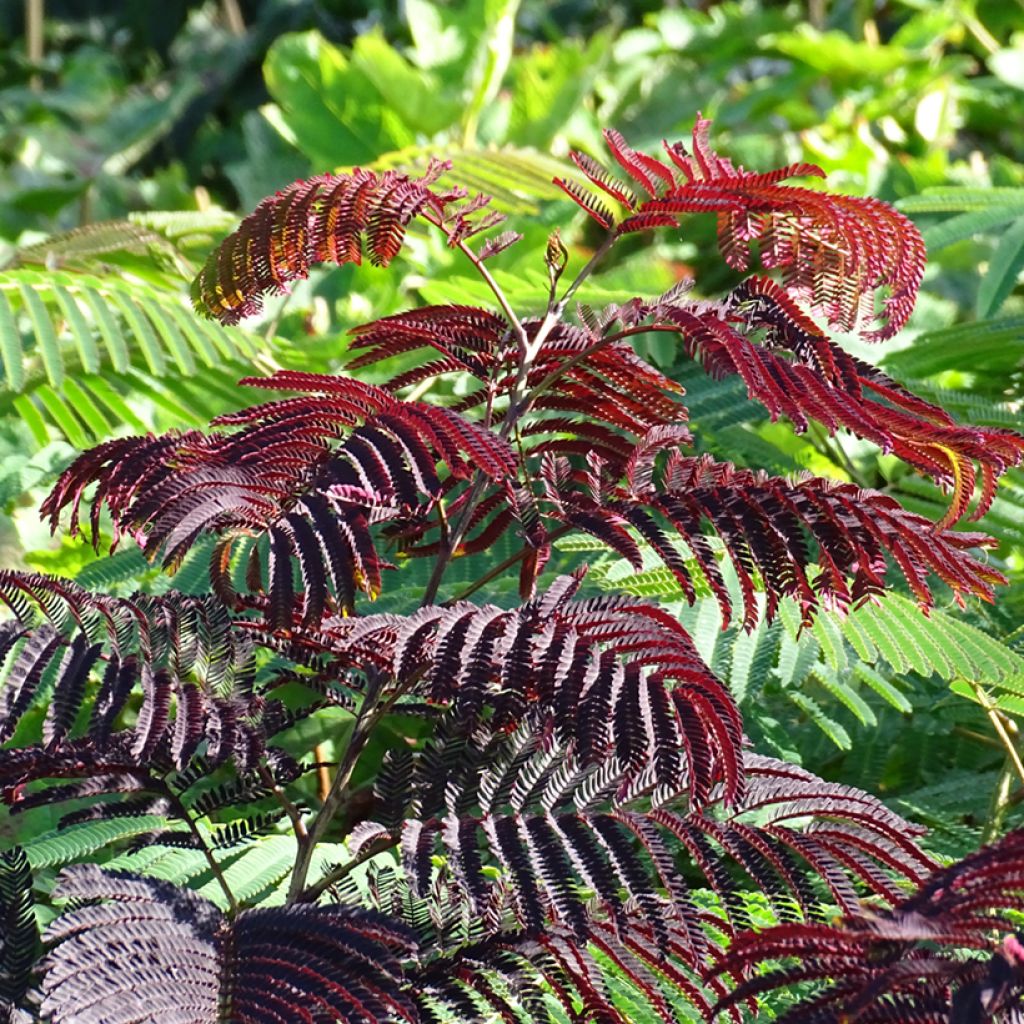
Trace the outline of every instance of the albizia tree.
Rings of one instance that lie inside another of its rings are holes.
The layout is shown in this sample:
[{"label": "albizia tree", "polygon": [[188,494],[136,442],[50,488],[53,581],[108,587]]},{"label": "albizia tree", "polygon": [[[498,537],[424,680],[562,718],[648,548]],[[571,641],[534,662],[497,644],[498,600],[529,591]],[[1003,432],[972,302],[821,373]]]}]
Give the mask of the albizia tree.
[{"label": "albizia tree", "polygon": [[[642,1004],[660,1020],[744,1016],[756,994],[788,980],[838,979],[793,1021],[1016,1020],[1017,960],[1003,955],[1011,980],[990,998],[982,970],[914,951],[926,940],[983,950],[1000,938],[995,910],[1019,905],[1024,859],[1017,841],[970,862],[975,884],[960,902],[916,842],[921,831],[869,796],[750,750],[736,703],[677,620],[655,606],[625,597],[581,598],[581,572],[538,584],[558,537],[584,532],[638,566],[653,551],[692,600],[706,592],[750,628],[791,597],[809,622],[819,608],[867,601],[900,576],[927,609],[935,588],[990,599],[1001,574],[975,553],[987,537],[952,527],[986,512],[1001,474],[1024,456],[1024,440],[1012,431],[964,426],[833,342],[821,324],[884,341],[906,324],[924,268],[924,245],[912,224],[885,204],[782,183],[823,172],[808,164],[751,174],[713,152],[699,118],[689,152],[676,142],[658,160],[605,133],[618,175],[577,153],[582,178],[557,182],[599,224],[604,239],[575,275],[557,232],[547,246],[550,298],[540,311],[513,309],[486,261],[518,240],[513,231],[470,242],[499,221],[483,197],[439,186],[440,163],[421,177],[361,170],[300,181],[264,201],[212,255],[194,285],[197,309],[233,324],[320,262],[391,262],[414,220],[461,252],[494,294],[491,307],[425,306],[354,328],[349,374],[280,373],[244,382],[273,394],[201,431],[115,439],[80,456],[61,477],[43,510],[98,539],[104,529],[170,568],[201,544],[210,548],[211,594],[108,597],[44,575],[0,573],[0,593],[16,615],[0,628],[7,675],[0,696],[0,785],[12,813],[67,803],[66,826],[144,816],[135,871],[67,866],[50,895],[64,910],[39,937],[31,903],[50,886],[15,849],[0,862],[0,991],[9,1018],[101,1023],[500,1020],[629,1022]],[[632,337],[660,333],[715,377],[739,376],[751,399],[803,431],[812,421],[866,439],[949,488],[949,512],[938,524],[904,509],[891,496],[813,477],[791,481],[693,454],[683,389],[635,353]],[[695,300],[682,288],[597,311],[571,300],[623,236],[668,227],[693,214],[715,213],[721,254],[733,269],[763,268],[718,300]],[[420,608],[407,616],[366,612],[393,572],[383,546],[431,561]],[[292,837],[289,883],[257,900],[259,865],[232,852],[264,833]],[[517,547],[462,595],[443,595],[450,560],[486,550],[509,532]],[[295,752],[299,726],[341,708],[333,763],[316,765]],[[522,604],[512,609],[468,602],[469,594],[503,573],[518,573]],[[196,868],[183,885],[146,873],[156,847],[188,851]],[[745,934],[748,892],[766,894],[784,924],[763,936]],[[795,952],[808,966],[744,982],[750,964]],[[360,382],[358,369],[400,356],[403,370],[383,385]],[[451,373],[470,384],[434,403],[424,383]],[[865,926],[861,899],[894,908]],[[986,888],[997,863],[1010,881]],[[821,924],[837,905],[847,925]]]}]

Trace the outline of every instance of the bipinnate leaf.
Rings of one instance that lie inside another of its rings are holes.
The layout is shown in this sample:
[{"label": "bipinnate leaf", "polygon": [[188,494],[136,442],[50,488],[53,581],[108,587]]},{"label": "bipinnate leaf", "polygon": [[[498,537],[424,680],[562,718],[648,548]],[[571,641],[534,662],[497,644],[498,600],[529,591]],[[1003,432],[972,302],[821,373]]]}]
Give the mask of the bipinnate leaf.
[{"label": "bipinnate leaf", "polygon": [[847,1021],[911,1021],[931,1024],[1012,1024],[1019,1020],[1024,998],[1024,948],[1018,928],[1024,906],[1024,831],[1016,830],[995,843],[935,873],[921,883],[916,892],[895,902],[891,909],[849,911],[838,924],[794,923],[737,936],[716,971],[744,971],[767,962],[782,962],[771,970],[753,974],[719,1003],[719,1011],[733,1007],[749,997],[808,982],[819,983],[777,1019],[783,1024],[840,1024]]},{"label": "bipinnate leaf", "polygon": [[[675,225],[683,213],[717,213],[719,246],[728,264],[738,270],[748,270],[752,259],[751,242],[760,242],[760,260],[766,268],[781,268],[786,288],[843,330],[862,329],[870,341],[893,337],[909,318],[924,270],[926,250],[918,230],[906,217],[878,199],[839,195],[779,183],[788,178],[803,176],[825,177],[823,170],[813,164],[796,164],[765,173],[748,172],[711,150],[708,139],[711,122],[698,114],[692,136],[692,154],[680,143],[664,143],[668,162],[632,150],[617,131],[605,130],[605,140],[615,160],[631,181],[625,183],[584,154],[572,154],[576,164],[593,185],[627,213],[617,221],[607,204],[573,181],[555,180],[600,225],[619,234]],[[874,293],[884,289],[888,293],[880,314],[874,314]],[[872,331],[864,329],[874,321],[878,324]]]},{"label": "bipinnate leaf", "polygon": [[34,910],[33,881],[28,858],[19,846],[0,852],[0,1021],[5,1024],[22,1020],[17,1011],[31,983],[32,972],[38,953],[39,938]]},{"label": "bipinnate leaf", "polygon": [[289,1024],[296,1022],[359,1021],[367,1023],[415,1020],[409,998],[403,991],[403,959],[413,951],[413,937],[406,927],[378,912],[342,906],[299,906],[245,910],[228,919],[210,901],[167,882],[82,865],[64,870],[54,894],[78,904],[48,927],[44,940],[52,947],[42,966],[42,1011],[53,1024]]},{"label": "bipinnate leaf", "polygon": [[[176,565],[199,539],[210,534],[224,538],[211,557],[211,577],[229,604],[232,586],[227,570],[233,540],[240,536],[267,535],[270,553],[266,584],[273,624],[288,628],[296,601],[290,559],[297,560],[304,585],[302,618],[309,624],[319,620],[328,604],[351,611],[356,590],[373,597],[380,591],[383,560],[378,556],[370,528],[374,522],[429,514],[444,489],[442,479],[467,480],[477,468],[498,482],[516,471],[511,445],[495,434],[447,409],[421,402],[403,402],[382,389],[349,378],[282,371],[269,378],[248,378],[244,384],[300,392],[300,396],[269,402],[218,418],[217,424],[229,429],[204,435],[196,431],[115,440],[83,454],[62,474],[44,507],[55,527],[61,509],[71,506],[71,532],[77,532],[84,489],[96,481],[90,516],[93,538],[98,539],[99,513],[105,504],[114,519],[116,537],[128,532],[151,560],[160,557],[165,565]],[[254,577],[259,580],[263,569],[254,561]]]},{"label": "bipinnate leaf", "polygon": [[263,201],[211,255],[193,284],[193,300],[198,311],[229,325],[261,311],[263,294],[284,292],[292,281],[305,278],[313,265],[320,263],[361,263],[365,250],[375,265],[387,266],[400,250],[409,224],[417,216],[443,229],[452,246],[503,219],[493,212],[473,219],[489,200],[483,195],[463,203],[467,193],[459,188],[440,191],[431,188],[450,164],[434,161],[419,179],[393,170],[378,172],[360,169],[344,174],[328,174],[295,183]]}]

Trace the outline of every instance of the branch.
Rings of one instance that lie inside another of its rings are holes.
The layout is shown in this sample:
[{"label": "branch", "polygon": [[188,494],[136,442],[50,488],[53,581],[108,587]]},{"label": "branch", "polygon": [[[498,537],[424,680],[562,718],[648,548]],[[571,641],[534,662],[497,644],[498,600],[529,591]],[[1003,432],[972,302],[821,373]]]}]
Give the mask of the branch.
[{"label": "branch", "polygon": [[363,700],[330,789],[305,836],[297,836],[298,850],[287,899],[288,905],[302,900],[314,850],[329,826],[343,808],[347,806],[351,795],[349,785],[358,760],[373,730],[382,717],[392,708],[402,691],[398,688],[385,700],[378,702],[383,687],[384,677],[376,674],[369,680]]},{"label": "branch", "polygon": [[237,900],[228,885],[220,865],[189,812],[179,797],[170,788],[165,786],[164,791],[166,796],[173,805],[177,814],[187,825],[210,868],[211,872],[225,896],[231,915],[235,914],[239,908]]},{"label": "branch", "polygon": [[299,903],[315,902],[318,897],[333,885],[344,878],[362,864],[370,860],[380,853],[393,848],[400,842],[399,837],[390,834],[386,837],[380,837],[372,841],[355,857],[344,864],[338,866],[327,873],[317,882],[303,890],[296,898],[294,902]]},{"label": "branch", "polygon": [[[509,320],[516,335],[519,358],[517,373],[508,408],[497,434],[505,440],[512,432],[521,417],[529,408],[537,389],[524,395],[529,370],[554,326],[560,321],[567,303],[612,247],[618,236],[610,232],[567,289],[560,300],[550,299],[547,311],[532,341],[528,340],[525,330],[498,284],[484,265],[464,242],[458,246],[468,257],[491,289]],[[486,482],[484,474],[478,471],[475,475],[466,502],[458,519],[453,525],[448,538],[437,558],[421,602],[422,608],[435,602],[446,569],[469,527]],[[584,355],[580,354],[566,362],[566,369],[576,364]],[[549,374],[542,385],[553,377]]]},{"label": "branch", "polygon": [[[525,558],[534,549],[529,546],[525,546],[517,552],[509,556],[489,570],[457,595],[449,600],[446,604],[456,604],[466,599],[493,579],[501,575],[508,569]],[[554,541],[570,533],[575,528],[569,524],[564,524],[548,533],[547,538],[549,542]]]},{"label": "branch", "polygon": [[299,809],[290,799],[278,782],[274,778],[272,773],[265,763],[261,763],[257,769],[261,779],[274,796],[289,818],[298,842],[307,837],[307,831]]}]

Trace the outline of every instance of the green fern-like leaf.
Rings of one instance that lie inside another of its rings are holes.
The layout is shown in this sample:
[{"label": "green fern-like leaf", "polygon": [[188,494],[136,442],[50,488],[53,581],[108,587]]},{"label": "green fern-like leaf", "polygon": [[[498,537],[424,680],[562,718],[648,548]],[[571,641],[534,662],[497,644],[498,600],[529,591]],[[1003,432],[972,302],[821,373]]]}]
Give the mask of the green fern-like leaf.
[{"label": "green fern-like leaf", "polygon": [[410,147],[382,155],[368,166],[375,170],[400,170],[410,172],[423,172],[431,158],[450,160],[457,171],[440,179],[440,185],[458,185],[491,196],[493,208],[507,214],[531,215],[538,213],[540,201],[564,199],[564,193],[551,183],[555,177],[580,176],[568,163],[530,149],[508,146],[485,149],[464,147],[458,144],[433,144]]},{"label": "green fern-like leaf", "polygon": [[66,865],[87,858],[113,843],[147,833],[166,826],[167,819],[152,814],[133,817],[122,817],[83,823],[45,833],[22,844],[33,870]]},{"label": "green fern-like leaf", "polygon": [[1007,375],[1019,365],[1024,348],[1024,317],[1012,316],[960,324],[920,334],[909,348],[887,355],[883,362],[886,369],[902,380],[913,382],[945,371],[964,369],[963,352],[970,351],[970,372],[984,382],[991,379],[1002,389],[1006,387]]},{"label": "green fern-like leaf", "polygon": [[[98,225],[46,240],[17,254],[18,266],[6,271],[0,284],[0,414],[18,415],[26,422],[40,447],[50,441],[53,430],[81,449],[106,438],[120,426],[139,433],[158,425],[139,416],[140,402],[178,426],[200,423],[240,402],[234,382],[251,371],[258,347],[245,332],[194,317],[184,296],[191,265],[170,238],[183,245],[203,230],[203,223],[168,215],[154,227],[130,224]],[[115,254],[136,260],[128,267],[109,262]],[[212,231],[197,235],[207,245]]]},{"label": "green fern-like leaf", "polygon": [[[224,871],[225,880],[236,898],[240,903],[263,902],[259,897],[264,897],[289,875],[294,864],[296,852],[295,838],[291,835],[271,835],[255,841],[245,848]],[[217,903],[224,899],[222,889],[216,881],[211,881],[199,890],[200,894]]]}]

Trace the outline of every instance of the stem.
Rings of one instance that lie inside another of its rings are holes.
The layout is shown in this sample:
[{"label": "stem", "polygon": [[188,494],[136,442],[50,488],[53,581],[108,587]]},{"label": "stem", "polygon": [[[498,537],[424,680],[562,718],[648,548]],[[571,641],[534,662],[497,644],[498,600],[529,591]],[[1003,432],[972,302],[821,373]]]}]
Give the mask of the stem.
[{"label": "stem", "polygon": [[[516,378],[508,408],[498,432],[499,437],[507,439],[535,396],[558,373],[549,374],[542,385],[525,394],[529,370],[554,326],[559,322],[569,300],[609,251],[618,236],[609,233],[558,301],[550,298],[546,313],[531,341],[500,287],[486,267],[464,241],[457,246],[469,259],[491,290],[508,319],[516,337],[519,359]],[[438,556],[424,592],[421,608],[435,603],[446,569],[468,530],[487,481],[486,475],[481,471],[476,471],[464,506]],[[582,358],[582,353],[567,362],[566,367],[573,365]],[[430,221],[442,227],[440,221]]]},{"label": "stem", "polygon": [[990,54],[997,52],[1000,48],[999,42],[980,21],[978,18],[972,15],[964,16],[964,24],[982,47]]},{"label": "stem", "polygon": [[[453,598],[451,598],[449,603],[454,604],[466,599],[493,579],[501,575],[508,569],[526,557],[533,549],[527,546],[497,564]],[[554,541],[571,532],[573,528],[570,524],[565,524],[548,533],[547,541]]]},{"label": "stem", "polygon": [[287,900],[289,904],[296,902],[303,891],[316,846],[332,821],[347,801],[349,783],[359,757],[373,728],[389,704],[376,705],[382,683],[380,677],[374,677],[369,683],[330,789],[304,837],[297,834],[298,849]]},{"label": "stem", "polygon": [[476,471],[462,513],[453,525],[446,538],[435,562],[421,601],[421,608],[434,604],[446,569],[469,527],[472,520],[472,516],[481,497],[487,478],[483,471]]},{"label": "stem", "polygon": [[[512,308],[502,290],[488,269],[464,239],[460,241],[455,245],[468,259],[494,295],[517,337],[521,346],[525,347],[526,341],[526,334],[521,322]],[[424,212],[423,217],[428,222],[448,234],[441,217],[435,214]]]},{"label": "stem", "polygon": [[1012,767],[1020,780],[1024,785],[1024,763],[1021,758],[1011,733],[1016,734],[1018,730],[1016,724],[1005,718],[993,704],[977,682],[971,681],[970,685],[979,703],[983,707],[995,730],[1007,757],[1007,767]]},{"label": "stem", "polygon": [[831,460],[838,463],[848,475],[851,482],[861,486],[867,486],[863,482],[859,473],[837,438],[830,436],[823,425],[813,421],[810,425],[813,429],[810,433],[816,436],[821,446],[820,452]]},{"label": "stem", "polygon": [[316,883],[304,889],[296,898],[295,902],[313,902],[325,891],[352,872],[357,867],[381,853],[396,846],[400,840],[396,837],[390,835],[373,841],[356,856],[344,864],[337,867],[328,873]]},{"label": "stem", "polygon": [[208,864],[214,877],[225,896],[231,914],[236,914],[239,908],[238,903],[226,880],[220,865],[213,855],[213,851],[207,844],[191,815],[178,796],[168,787],[164,787],[165,795],[173,805],[178,816],[185,821],[197,844]]},{"label": "stem", "polygon": [[999,777],[993,798],[988,821],[981,837],[984,845],[996,840],[1002,832],[1002,828],[1005,817],[1013,801],[1011,793],[1011,786],[1014,774],[1010,759],[1007,757]]},{"label": "stem", "polygon": [[246,28],[243,16],[239,5],[238,0],[222,0],[222,10],[225,21],[230,32],[234,35],[239,37],[244,36],[246,32]]},{"label": "stem", "polygon": [[611,249],[618,237],[616,233],[610,232],[605,238],[569,286],[557,305],[558,315],[561,316],[569,301],[583,283],[588,278]]},{"label": "stem", "polygon": [[290,799],[280,785],[273,776],[266,764],[260,764],[258,770],[261,779],[274,796],[289,818],[298,842],[307,837],[307,831],[299,809]]},{"label": "stem", "polygon": [[331,786],[331,780],[329,771],[326,762],[327,758],[324,752],[322,743],[314,746],[313,755],[317,762],[318,795],[321,801],[325,800]]},{"label": "stem", "polygon": [[[44,54],[44,23],[45,19],[44,0],[25,0],[25,22],[27,58],[34,65],[39,66],[42,62]],[[34,91],[40,91],[42,87],[42,79],[38,73],[31,75],[29,83],[30,88]]]},{"label": "stem", "polygon": [[954,726],[950,733],[986,746],[995,748],[1000,750],[1004,750],[1002,744],[991,736],[960,726]]}]

